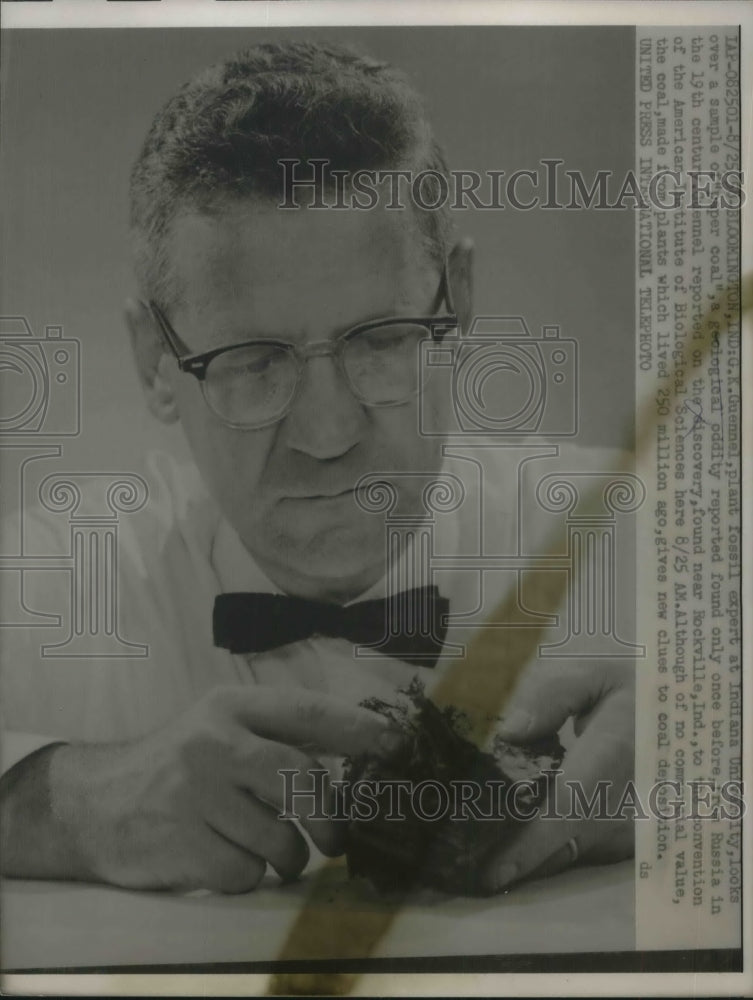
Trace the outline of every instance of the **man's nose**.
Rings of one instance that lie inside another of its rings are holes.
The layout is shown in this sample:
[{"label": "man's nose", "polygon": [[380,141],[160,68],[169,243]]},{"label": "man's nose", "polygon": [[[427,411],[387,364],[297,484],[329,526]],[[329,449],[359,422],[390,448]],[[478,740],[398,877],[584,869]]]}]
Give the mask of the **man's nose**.
[{"label": "man's nose", "polygon": [[315,356],[309,358],[304,368],[295,398],[285,422],[285,434],[288,446],[320,460],[336,458],[345,454],[361,440],[368,418],[361,403],[352,393],[334,358],[330,356]]}]

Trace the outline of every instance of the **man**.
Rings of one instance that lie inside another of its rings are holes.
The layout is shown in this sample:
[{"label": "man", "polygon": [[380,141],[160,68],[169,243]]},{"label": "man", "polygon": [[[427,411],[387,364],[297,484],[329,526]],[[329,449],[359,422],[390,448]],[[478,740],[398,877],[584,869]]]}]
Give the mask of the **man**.
[{"label": "man", "polygon": [[[12,876],[96,880],[133,888],[252,890],[270,865],[284,880],[296,877],[309,861],[310,842],[325,855],[342,852],[343,824],[326,819],[285,820],[281,768],[307,772],[325,758],[394,748],[400,737],[385,718],[359,704],[369,695],[387,697],[417,673],[431,680],[431,667],[399,656],[354,657],[352,640],[331,635],[282,636],[278,647],[229,651],[211,633],[212,606],[222,592],[258,591],[340,606],[389,596],[408,552],[396,552],[397,565],[386,564],[384,519],[364,502],[362,478],[375,472],[391,486],[403,515],[421,519],[425,486],[442,470],[442,437],[421,434],[421,416],[442,427],[452,406],[443,381],[422,378],[419,341],[471,323],[470,247],[452,243],[445,211],[389,210],[383,197],[372,210],[323,210],[297,192],[300,209],[280,209],[292,192],[281,187],[281,161],[327,161],[327,190],[359,170],[445,170],[417,97],[397,74],[379,63],[337,48],[297,43],[259,46],[207,71],[185,86],[156,118],[132,175],[132,227],[140,295],[125,310],[136,362],[150,410],[161,422],[181,422],[200,476],[167,465],[152,471],[150,504],[125,543],[120,567],[121,609],[130,634],[146,637],[149,658],[104,664],[84,658],[51,666],[17,630],[5,644],[4,713],[8,726],[40,737],[19,736],[3,781],[3,872]],[[553,731],[575,716],[577,739],[568,755],[568,774],[592,789],[600,777],[624,782],[632,768],[633,703],[630,672],[610,665],[549,667],[534,663],[519,686],[507,714],[506,735],[525,741]],[[574,834],[581,857],[594,860],[626,856],[631,838],[626,824],[560,822],[532,827],[484,876],[495,891],[535,870],[554,871],[573,861]],[[46,580],[38,607],[50,603],[55,581]]]}]

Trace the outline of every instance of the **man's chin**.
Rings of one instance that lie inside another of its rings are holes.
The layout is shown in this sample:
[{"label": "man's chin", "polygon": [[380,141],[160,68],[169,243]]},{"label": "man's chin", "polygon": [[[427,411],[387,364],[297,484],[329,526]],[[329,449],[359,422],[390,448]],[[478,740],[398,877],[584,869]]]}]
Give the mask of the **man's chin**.
[{"label": "man's chin", "polygon": [[384,571],[384,542],[380,538],[376,544],[374,538],[365,538],[362,532],[349,531],[345,529],[337,529],[323,537],[319,536],[309,540],[300,548],[301,556],[301,568],[311,575],[332,581],[364,575],[374,574],[381,576]]},{"label": "man's chin", "polygon": [[[384,575],[384,537],[375,537],[373,532],[366,533],[360,528],[341,526],[309,535],[287,533],[275,553],[277,566],[290,578],[298,578],[310,597],[316,597],[321,584],[321,599],[353,599],[372,585]],[[278,557],[283,554],[283,566]]]},{"label": "man's chin", "polygon": [[291,592],[300,591],[302,596],[315,597],[320,589],[324,599],[351,599],[370,586],[384,575],[385,541],[384,515],[369,513],[357,508],[352,496],[347,500],[336,499],[310,503],[303,500],[292,500],[276,504],[263,519],[254,525],[253,544],[247,546],[261,566],[276,583]]}]

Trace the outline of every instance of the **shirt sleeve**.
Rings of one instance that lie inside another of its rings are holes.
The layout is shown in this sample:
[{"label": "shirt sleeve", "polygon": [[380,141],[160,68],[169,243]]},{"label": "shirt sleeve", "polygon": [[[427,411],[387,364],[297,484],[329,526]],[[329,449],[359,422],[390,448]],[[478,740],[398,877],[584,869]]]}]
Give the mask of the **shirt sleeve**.
[{"label": "shirt sleeve", "polygon": [[[28,573],[11,567],[0,572],[0,682],[3,710],[0,716],[0,774],[5,774],[21,760],[49,744],[61,741],[52,728],[42,723],[42,718],[33,719],[29,706],[43,695],[34,667],[38,655],[31,627],[22,623],[25,615],[48,615],[47,621],[54,621],[45,605],[50,600],[59,604],[59,593],[65,594],[65,585],[59,574],[46,575],[44,571],[34,570]],[[17,511],[3,518],[0,528],[3,549],[18,550],[22,533],[29,544],[54,556],[64,553],[65,539],[58,537],[50,527],[31,514],[25,524],[21,515]]]},{"label": "shirt sleeve", "polygon": [[[143,505],[117,511],[117,516],[101,518],[103,485],[108,490],[109,474],[80,474],[76,488],[82,497],[74,511],[51,509],[33,500],[20,514],[5,516],[0,524],[0,552],[13,557],[0,563],[0,700],[6,733],[14,734],[6,750],[8,762],[35,745],[27,734],[52,741],[95,742],[132,741],[166,724],[216,685],[237,683],[241,679],[231,654],[212,645],[211,608],[218,586],[210,563],[211,544],[216,526],[216,511],[194,487],[192,471],[185,477],[150,467],[142,481],[147,495]],[[131,493],[124,491],[124,508]]]},{"label": "shirt sleeve", "polygon": [[61,742],[48,735],[43,735],[3,730],[0,734],[0,775],[5,774],[21,760],[45,746]]}]

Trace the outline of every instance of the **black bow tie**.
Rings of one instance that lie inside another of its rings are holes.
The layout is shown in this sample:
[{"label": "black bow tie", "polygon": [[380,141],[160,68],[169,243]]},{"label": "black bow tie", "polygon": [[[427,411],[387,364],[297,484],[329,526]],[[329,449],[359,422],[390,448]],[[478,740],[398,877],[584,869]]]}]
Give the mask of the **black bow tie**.
[{"label": "black bow tie", "polygon": [[383,654],[433,668],[441,651],[447,627],[445,621],[450,602],[440,595],[436,586],[429,586],[399,593],[386,599],[368,600],[345,606],[287,596],[262,593],[227,593],[216,596],[213,617],[214,644],[235,653],[262,652],[316,635],[344,638],[357,645],[370,645]]}]

